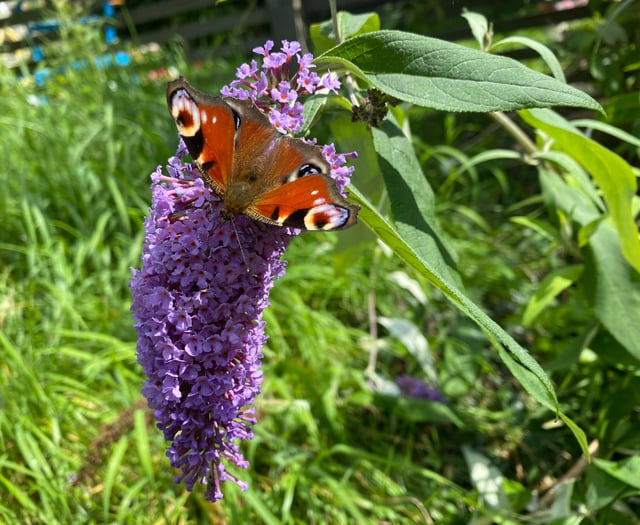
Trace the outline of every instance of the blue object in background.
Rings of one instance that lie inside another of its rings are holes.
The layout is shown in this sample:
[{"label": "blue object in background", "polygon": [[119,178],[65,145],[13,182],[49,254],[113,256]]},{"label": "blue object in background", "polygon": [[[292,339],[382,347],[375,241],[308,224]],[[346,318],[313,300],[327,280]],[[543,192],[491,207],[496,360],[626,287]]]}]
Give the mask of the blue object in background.
[{"label": "blue object in background", "polygon": [[38,62],[44,58],[44,54],[42,48],[39,46],[34,46],[32,49],[32,59],[34,62]]},{"label": "blue object in background", "polygon": [[[131,58],[128,53],[119,51],[94,58],[94,62],[98,68],[104,68],[114,65],[122,67],[128,66],[131,62]],[[47,20],[28,24],[27,28],[29,32],[43,32],[54,31],[58,29],[60,24],[57,20]],[[104,30],[104,36],[106,44],[112,44],[116,42],[117,38],[117,31],[114,26],[106,24]],[[42,86],[47,78],[51,75],[51,71],[46,67],[34,73],[34,78],[37,85]],[[33,62],[41,62],[45,57],[44,52],[42,47],[35,44],[32,48],[32,58]],[[106,1],[103,4],[103,17],[107,18],[113,18],[115,15],[115,8],[110,2]],[[96,16],[90,16],[88,17],[82,17],[79,22],[85,24],[100,21],[102,17]],[[75,69],[86,67],[88,61],[84,60],[75,60],[71,62],[71,67]],[[14,8],[14,12],[18,12],[22,10],[23,0],[20,0]]]},{"label": "blue object in background", "polygon": [[[115,42],[117,38],[117,33],[116,28],[110,25],[107,25],[104,30],[104,34],[106,43],[111,44]],[[104,17],[109,18],[113,18],[115,15],[115,9],[113,5],[109,2],[104,2],[103,7],[103,13]]]}]

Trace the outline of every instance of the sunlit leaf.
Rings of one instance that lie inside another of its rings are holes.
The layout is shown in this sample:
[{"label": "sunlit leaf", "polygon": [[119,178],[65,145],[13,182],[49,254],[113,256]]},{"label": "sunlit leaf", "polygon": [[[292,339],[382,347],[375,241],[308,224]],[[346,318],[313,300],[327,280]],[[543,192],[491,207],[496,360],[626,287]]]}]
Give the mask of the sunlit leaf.
[{"label": "sunlit leaf", "polygon": [[601,110],[601,106],[587,94],[556,79],[532,70],[512,59],[487,53],[445,41],[396,30],[383,30],[355,37],[327,51],[315,59],[318,64],[338,64],[382,91],[399,99],[419,105],[449,111],[505,111],[524,108],[562,106],[579,107]]}]

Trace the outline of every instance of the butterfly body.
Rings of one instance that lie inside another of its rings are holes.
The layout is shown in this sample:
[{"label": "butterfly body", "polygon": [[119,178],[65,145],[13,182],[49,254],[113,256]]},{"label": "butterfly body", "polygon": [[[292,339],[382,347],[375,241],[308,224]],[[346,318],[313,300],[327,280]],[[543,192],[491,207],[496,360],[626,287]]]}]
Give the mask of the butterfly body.
[{"label": "butterfly body", "polygon": [[358,206],[349,203],[340,195],[330,174],[331,169],[320,148],[295,138],[280,134],[270,122],[266,115],[250,101],[211,96],[194,89],[182,77],[167,85],[167,102],[179,132],[204,179],[214,190],[222,201],[221,217],[231,219],[242,213],[258,221],[274,225],[313,230],[337,230],[353,225],[357,219]]}]

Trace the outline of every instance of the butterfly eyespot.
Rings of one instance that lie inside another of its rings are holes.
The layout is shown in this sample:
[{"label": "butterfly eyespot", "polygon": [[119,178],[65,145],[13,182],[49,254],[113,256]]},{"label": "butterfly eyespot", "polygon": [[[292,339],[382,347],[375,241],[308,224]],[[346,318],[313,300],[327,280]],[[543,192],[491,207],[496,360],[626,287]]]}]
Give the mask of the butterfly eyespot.
[{"label": "butterfly eyespot", "polygon": [[321,172],[320,168],[312,164],[307,163],[309,164],[303,164],[298,170],[298,177],[301,177],[313,174],[320,174]]}]

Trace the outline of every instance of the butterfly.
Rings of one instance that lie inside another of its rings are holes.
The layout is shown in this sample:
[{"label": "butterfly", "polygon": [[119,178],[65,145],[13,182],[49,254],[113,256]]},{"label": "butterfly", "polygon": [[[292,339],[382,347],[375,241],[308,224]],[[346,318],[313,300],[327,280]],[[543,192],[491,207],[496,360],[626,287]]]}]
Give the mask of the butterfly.
[{"label": "butterfly", "polygon": [[241,213],[263,223],[307,230],[340,230],[356,223],[359,206],[349,203],[341,196],[329,174],[331,169],[319,147],[279,133],[262,111],[250,101],[224,97],[215,97],[194,89],[181,77],[167,84],[167,103],[178,130],[206,183],[212,188],[222,201],[221,217],[225,220],[232,220]]}]

